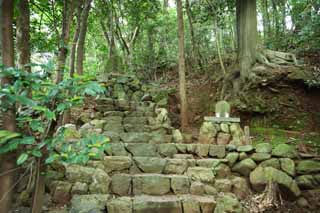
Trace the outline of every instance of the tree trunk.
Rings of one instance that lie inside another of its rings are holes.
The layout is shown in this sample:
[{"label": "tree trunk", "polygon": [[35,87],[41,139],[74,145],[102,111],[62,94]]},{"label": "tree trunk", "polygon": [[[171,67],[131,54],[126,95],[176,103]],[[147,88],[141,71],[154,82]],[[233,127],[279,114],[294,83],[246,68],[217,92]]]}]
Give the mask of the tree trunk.
[{"label": "tree trunk", "polygon": [[30,21],[30,15],[29,4],[28,0],[20,0],[19,2],[18,0],[18,5],[17,10],[18,8],[17,27],[17,32],[16,36],[17,42],[18,64],[19,69],[24,69],[28,71],[32,71],[30,66],[25,66],[30,63],[30,47],[29,43],[30,39],[29,31]]},{"label": "tree trunk", "polygon": [[185,131],[188,126],[188,111],[187,100],[186,89],[185,68],[185,56],[184,35],[184,30],[182,2],[181,0],[176,0],[177,7],[178,25],[178,29],[179,49],[179,89],[181,106],[181,110],[180,114],[181,124],[182,131]]},{"label": "tree trunk", "polygon": [[60,83],[63,79],[65,68],[66,60],[68,51],[68,47],[70,35],[70,26],[72,22],[75,0],[64,0],[63,15],[62,31],[61,36],[61,44],[59,48],[59,52],[57,66],[57,72],[56,83]]},{"label": "tree trunk", "polygon": [[241,79],[244,83],[249,77],[250,73],[250,69],[256,59],[257,32],[257,23],[256,4],[256,0],[238,0],[236,4],[237,4],[236,12],[237,24],[237,29],[238,51],[238,58],[240,66],[240,71]]},{"label": "tree trunk", "polygon": [[192,58],[195,59],[196,62],[202,71],[202,69],[201,55],[197,44],[197,43],[194,31],[193,22],[193,20],[190,6],[189,1],[190,0],[186,0],[186,9],[189,25],[190,29],[190,33],[192,46]]},{"label": "tree trunk", "polygon": [[215,37],[216,46],[218,54],[220,65],[224,75],[226,74],[226,72],[223,61],[221,53],[220,40],[220,30],[218,26],[216,20],[214,23],[215,33],[216,36]]},{"label": "tree trunk", "polygon": [[[14,67],[14,55],[13,32],[13,1],[9,0],[4,0],[6,1],[2,1],[1,9],[2,17],[2,26],[1,30],[2,44],[2,63],[7,67]],[[1,212],[9,212],[12,201],[12,190],[14,179],[14,173],[9,173],[0,177],[0,202]],[[16,131],[15,110],[15,106],[6,111],[3,116],[3,126],[5,130]],[[8,153],[2,156],[1,163],[1,168],[0,172],[7,172],[15,167],[15,153]],[[1,85],[11,84],[12,79],[6,78],[1,78]]]},{"label": "tree trunk", "polygon": [[77,73],[80,75],[84,74],[83,73],[83,63],[85,55],[85,41],[87,29],[87,22],[91,5],[92,0],[86,0],[82,14],[81,19],[81,25],[78,43],[77,48]]},{"label": "tree trunk", "polygon": [[80,1],[76,3],[78,4],[77,8],[76,17],[77,23],[75,31],[73,36],[72,45],[70,56],[70,77],[73,77],[75,68],[75,64],[76,50],[77,44],[79,37],[81,25],[81,15],[82,11],[83,1]]}]

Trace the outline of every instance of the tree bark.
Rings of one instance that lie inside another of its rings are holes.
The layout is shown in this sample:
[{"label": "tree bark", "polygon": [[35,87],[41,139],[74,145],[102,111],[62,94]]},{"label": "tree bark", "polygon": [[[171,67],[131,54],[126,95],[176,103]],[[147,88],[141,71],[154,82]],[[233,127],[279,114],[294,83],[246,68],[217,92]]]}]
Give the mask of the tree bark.
[{"label": "tree bark", "polygon": [[[6,0],[2,2],[1,8],[2,18],[2,26],[1,30],[2,44],[2,63],[7,67],[14,67],[14,55],[13,32],[13,0]],[[5,175],[0,177],[0,202],[1,212],[9,212],[12,201],[12,190],[14,179],[14,173],[9,173]],[[3,129],[11,131],[16,131],[15,110],[14,106],[4,113],[3,118]],[[2,156],[1,163],[1,172],[5,172],[10,170],[15,167],[15,153],[8,153]],[[1,85],[11,84],[12,79],[6,77],[1,79]]]},{"label": "tree bark", "polygon": [[77,0],[64,0],[63,15],[62,31],[61,36],[61,44],[59,48],[59,52],[57,66],[57,72],[56,83],[60,83],[63,79],[66,61],[67,56],[68,52],[68,47],[70,36],[70,26],[72,22],[74,8],[75,2]]},{"label": "tree bark", "polygon": [[238,58],[240,66],[240,75],[243,82],[249,78],[251,66],[252,66],[256,59],[257,32],[257,21],[256,4],[256,0],[238,0],[236,9],[237,27],[238,52]]},{"label": "tree bark", "polygon": [[76,3],[78,4],[77,6],[76,17],[77,23],[75,31],[73,36],[72,45],[70,56],[70,77],[73,77],[75,68],[75,62],[76,52],[77,44],[79,37],[81,25],[81,15],[82,11],[83,1],[80,1]]},{"label": "tree bark", "polygon": [[30,38],[29,32],[30,30],[30,18],[29,1],[27,0],[19,0],[18,3],[17,7],[18,11],[17,24],[17,32],[16,36],[17,42],[18,64],[18,67],[25,70],[30,72],[31,71],[31,67],[29,66],[25,66],[30,63],[30,44],[29,46]]},{"label": "tree bark", "polygon": [[87,22],[91,5],[92,0],[86,0],[82,14],[81,19],[81,25],[78,43],[77,46],[77,73],[80,75],[84,74],[83,73],[83,63],[85,55],[85,41],[87,29]]},{"label": "tree bark", "polygon": [[180,114],[181,124],[182,131],[185,131],[188,126],[188,110],[187,101],[185,71],[185,56],[184,35],[184,26],[182,6],[182,1],[180,0],[176,0],[177,7],[178,25],[178,29],[179,49],[179,89],[181,106],[181,110]]}]

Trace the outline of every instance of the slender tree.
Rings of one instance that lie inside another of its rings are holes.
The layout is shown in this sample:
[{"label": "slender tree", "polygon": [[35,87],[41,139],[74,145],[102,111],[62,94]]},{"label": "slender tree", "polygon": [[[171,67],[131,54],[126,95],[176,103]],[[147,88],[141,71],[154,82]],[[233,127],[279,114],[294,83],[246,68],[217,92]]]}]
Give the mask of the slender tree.
[{"label": "slender tree", "polygon": [[81,17],[81,25],[77,47],[77,68],[76,66],[77,72],[80,75],[84,74],[83,73],[83,63],[85,55],[85,41],[87,30],[87,22],[91,5],[92,0],[86,0],[85,2],[83,11]]},{"label": "slender tree", "polygon": [[179,48],[179,88],[181,107],[180,117],[181,121],[181,125],[183,132],[188,126],[188,111],[187,100],[186,87],[185,66],[185,56],[184,35],[184,25],[183,16],[182,1],[180,0],[176,0],[177,7],[178,27]]},{"label": "slender tree", "polygon": [[[13,0],[6,0],[1,2],[2,26],[1,30],[2,44],[2,63],[7,67],[14,67],[14,55],[13,32]],[[15,159],[16,157],[14,153],[9,153],[1,157],[1,173],[8,172],[4,175],[0,176],[0,206],[1,212],[9,212],[12,199],[12,193],[14,178],[13,172],[9,172],[15,167]],[[11,131],[16,131],[15,110],[14,106],[11,108],[7,109],[3,116],[3,129]],[[11,83],[12,79],[6,78],[1,78],[1,85],[6,85]]]},{"label": "slender tree", "polygon": [[256,0],[237,0],[236,7],[237,29],[238,51],[238,58],[240,66],[240,75],[243,82],[249,78],[250,71],[251,65],[255,62],[256,58],[257,33],[257,21],[256,4]]}]

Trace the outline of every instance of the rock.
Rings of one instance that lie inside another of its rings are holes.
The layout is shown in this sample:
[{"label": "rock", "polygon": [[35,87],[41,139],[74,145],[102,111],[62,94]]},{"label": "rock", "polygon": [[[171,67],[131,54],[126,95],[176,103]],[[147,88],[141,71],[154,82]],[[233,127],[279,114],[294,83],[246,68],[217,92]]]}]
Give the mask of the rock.
[{"label": "rock", "polygon": [[129,133],[124,133],[120,134],[120,136],[121,140],[125,143],[148,143],[151,138],[150,134],[143,132],[127,132]]},{"label": "rock", "polygon": [[131,177],[130,175],[122,174],[116,174],[112,176],[111,189],[114,194],[122,196],[130,195],[131,189]]},{"label": "rock", "polygon": [[143,196],[139,196],[133,200],[133,212],[136,213],[149,213],[153,212],[156,213],[182,213],[182,206],[180,200],[176,198],[168,196],[167,197],[149,196],[150,197]]},{"label": "rock", "polygon": [[110,143],[108,147],[106,149],[107,152],[110,152],[110,155],[115,156],[128,156],[129,154],[126,150],[124,144],[120,143]]},{"label": "rock", "polygon": [[230,192],[232,188],[232,182],[228,179],[217,179],[215,182],[214,186],[217,190],[219,192]]},{"label": "rock", "polygon": [[230,131],[228,123],[221,123],[220,126],[221,131],[225,133],[229,133]]},{"label": "rock", "polygon": [[108,122],[105,120],[101,120],[95,119],[91,121],[90,120],[90,124],[94,126],[96,128],[103,129],[104,125]]},{"label": "rock", "polygon": [[298,156],[298,154],[294,146],[293,146],[286,144],[278,144],[272,151],[272,155],[275,156],[285,158],[297,158]]},{"label": "rock", "polygon": [[88,185],[85,183],[77,182],[72,186],[71,193],[73,195],[77,194],[79,195],[83,194],[87,194],[88,190]]},{"label": "rock", "polygon": [[214,144],[215,142],[215,137],[217,133],[217,131],[214,125],[210,122],[204,122],[201,127],[200,129],[199,136],[199,143],[204,144]]},{"label": "rock", "polygon": [[255,153],[253,154],[252,154],[250,158],[257,162],[258,162],[270,159],[271,158],[271,154],[267,153]]},{"label": "rock", "polygon": [[193,195],[201,195],[205,194],[205,185],[203,183],[196,181],[194,182],[192,182],[190,188],[190,193]]},{"label": "rock", "polygon": [[236,137],[240,138],[240,137],[244,136],[244,133],[239,123],[232,123],[230,126],[230,130],[232,137]]},{"label": "rock", "polygon": [[120,134],[119,132],[111,131],[107,131],[103,132],[103,135],[109,138],[111,143],[119,143],[120,141]]},{"label": "rock", "polygon": [[272,145],[269,143],[260,143],[256,145],[256,149],[255,147],[257,153],[271,153],[272,149]]},{"label": "rock", "polygon": [[216,206],[216,202],[213,198],[207,197],[201,197],[197,200],[199,200],[201,211],[203,213],[213,213],[214,210]]},{"label": "rock", "polygon": [[66,179],[72,182],[79,182],[90,183],[92,180],[92,174],[94,174],[96,169],[87,167],[76,165],[66,165]]},{"label": "rock", "polygon": [[119,171],[126,170],[130,168],[132,164],[131,158],[130,157],[122,156],[108,156],[106,157],[105,157],[103,162],[105,169],[107,173],[115,171]]},{"label": "rock", "polygon": [[213,195],[214,196],[218,195],[218,193],[217,189],[212,186],[208,185],[205,185],[204,190],[205,188],[205,193],[208,195]]},{"label": "rock", "polygon": [[71,193],[72,184],[68,182],[60,181],[55,181],[51,184],[52,192],[52,201],[57,204],[61,205],[65,205],[66,204],[70,201],[71,197],[70,191]]},{"label": "rock", "polygon": [[298,206],[304,208],[308,208],[309,207],[309,203],[308,202],[304,197],[300,197],[297,201]]},{"label": "rock", "polygon": [[199,167],[189,167],[187,171],[187,175],[193,180],[202,182],[207,183],[214,183],[214,181],[215,177],[213,172],[212,169]]},{"label": "rock", "polygon": [[236,172],[245,176],[249,176],[250,172],[258,166],[256,164],[252,159],[248,158],[246,159],[245,159],[237,163],[232,167],[232,171]]},{"label": "rock", "polygon": [[312,160],[303,160],[299,162],[298,163],[296,169],[298,174],[306,174],[319,173],[320,171],[320,161]]},{"label": "rock", "polygon": [[121,116],[109,116],[106,120],[106,124],[105,122],[103,130],[110,132],[122,132],[124,131],[122,123],[123,119],[123,117]]},{"label": "rock", "polygon": [[295,176],[295,164],[293,160],[289,158],[281,158],[280,160],[279,158],[280,164],[281,170],[282,170],[291,176]]},{"label": "rock", "polygon": [[166,194],[170,192],[170,181],[169,177],[161,175],[151,174],[144,174],[140,175],[137,175],[133,177],[133,191],[134,195],[146,194],[151,195],[162,195]]},{"label": "rock", "polygon": [[231,171],[229,167],[225,164],[221,164],[217,165],[218,166],[212,168],[213,171],[217,179],[218,178],[226,178],[231,175]]},{"label": "rock", "polygon": [[176,194],[187,194],[189,193],[190,185],[189,178],[184,176],[180,176],[176,175],[175,177],[175,175],[171,177],[171,188],[175,195]]},{"label": "rock", "polygon": [[108,175],[107,173],[100,169],[96,169],[95,171],[96,172],[92,174],[92,181],[90,185],[89,184],[89,189],[90,193],[95,194],[108,194],[111,181],[111,179]]},{"label": "rock", "polygon": [[200,157],[207,157],[209,152],[210,145],[208,144],[196,144],[196,146],[195,153]]},{"label": "rock", "polygon": [[320,174],[315,174],[317,175],[306,175],[298,176],[296,179],[296,181],[298,185],[301,189],[318,189],[320,186]]},{"label": "rock", "polygon": [[161,174],[164,170],[167,160],[166,159],[150,157],[135,157],[133,158],[138,168],[140,169],[145,173],[157,173]]},{"label": "rock", "polygon": [[187,151],[187,144],[176,144],[176,147],[179,153],[186,153]]},{"label": "rock", "polygon": [[225,158],[228,160],[228,165],[231,167],[235,164],[238,159],[239,155],[239,153],[235,152],[231,152],[230,154],[229,152]]},{"label": "rock", "polygon": [[74,195],[71,201],[71,208],[70,213],[86,213],[90,212],[101,213],[105,212],[105,209],[108,201],[110,197],[109,195]]},{"label": "rock", "polygon": [[265,185],[269,183],[271,181],[275,182],[284,187],[293,195],[297,198],[301,193],[299,188],[295,181],[289,176],[286,173],[272,167],[260,167],[260,166],[250,173],[250,182],[252,185],[256,190],[260,190],[264,189]]},{"label": "rock", "polygon": [[183,174],[186,170],[188,166],[188,162],[184,159],[169,159],[168,158],[167,163],[165,166],[164,173],[167,174]]},{"label": "rock", "polygon": [[178,152],[176,147],[175,144],[160,144],[158,147],[158,152],[162,155],[166,157],[168,157],[172,158],[174,154],[177,154]]},{"label": "rock", "polygon": [[280,169],[280,163],[279,159],[274,158],[270,158],[272,159],[266,160],[264,161],[259,164],[259,166],[264,167],[272,167],[278,169]]},{"label": "rock", "polygon": [[173,141],[175,143],[182,143],[183,141],[183,136],[180,131],[181,130],[176,129],[172,131]]},{"label": "rock", "polygon": [[194,159],[193,155],[191,154],[176,154],[172,157],[175,159]]},{"label": "rock", "polygon": [[243,200],[249,195],[251,191],[250,188],[249,184],[247,180],[248,179],[246,179],[242,177],[235,177],[231,179],[232,185],[232,193],[236,195],[238,199]]},{"label": "rock", "polygon": [[196,164],[201,167],[212,168],[214,168],[218,166],[221,162],[221,160],[219,159],[211,159],[205,158],[207,159],[198,159],[196,160]]},{"label": "rock", "polygon": [[237,150],[237,146],[236,146],[232,144],[228,144],[227,146],[226,144],[226,150],[230,152],[236,151]]},{"label": "rock", "polygon": [[183,209],[183,213],[201,213],[200,206],[199,202],[198,202],[194,200],[190,199],[191,200],[183,200],[182,203]]},{"label": "rock", "polygon": [[65,125],[61,127],[56,131],[58,132],[60,128],[63,128],[64,130],[63,134],[64,136],[64,140],[67,141],[72,141],[77,140],[81,138],[81,136],[80,132],[79,132],[74,124],[65,124]]},{"label": "rock", "polygon": [[224,158],[226,154],[226,149],[225,145],[212,145],[210,146],[209,155],[212,157]]},{"label": "rock", "polygon": [[132,213],[132,199],[128,197],[118,197],[120,198],[112,199],[107,202],[107,212],[110,213]]},{"label": "rock", "polygon": [[249,157],[248,156],[247,153],[243,152],[242,151],[239,155],[239,159],[240,161],[245,159]]},{"label": "rock", "polygon": [[234,195],[230,194],[226,194],[217,199],[217,205],[214,211],[214,213],[244,213],[244,210],[242,206],[238,200]]},{"label": "rock", "polygon": [[193,135],[188,133],[183,133],[183,137],[184,143],[189,143],[189,144],[193,142]]},{"label": "rock", "polygon": [[217,140],[217,144],[220,145],[225,145],[229,144],[231,137],[231,135],[226,133],[218,133]]},{"label": "rock", "polygon": [[254,149],[252,145],[245,145],[237,147],[237,151],[240,152],[250,152]]},{"label": "rock", "polygon": [[138,143],[136,144],[127,144],[126,147],[127,149],[133,156],[138,157],[158,157],[158,155],[156,151],[156,146],[153,144]]}]

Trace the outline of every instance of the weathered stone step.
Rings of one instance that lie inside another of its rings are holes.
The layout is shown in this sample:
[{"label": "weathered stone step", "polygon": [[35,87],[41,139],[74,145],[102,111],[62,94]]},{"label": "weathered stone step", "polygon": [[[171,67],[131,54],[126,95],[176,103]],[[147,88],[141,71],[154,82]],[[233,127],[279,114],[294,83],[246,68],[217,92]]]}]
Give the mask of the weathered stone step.
[{"label": "weathered stone step", "polygon": [[107,155],[112,156],[123,156],[146,157],[168,157],[172,158],[176,154],[190,154],[202,158],[210,157],[213,158],[224,158],[228,151],[235,151],[236,147],[222,145],[204,144],[191,144],[169,143],[158,144],[142,143],[110,143],[110,146],[107,147],[105,151]]},{"label": "weathered stone step", "polygon": [[115,198],[110,195],[103,195],[97,194],[95,195],[77,195],[72,198],[71,205],[70,213],[84,213],[91,212],[102,213],[107,211],[109,213],[178,213],[213,213],[216,207],[217,203],[215,197],[211,196],[182,195],[177,196],[173,195],[159,196],[149,196],[145,195],[130,197],[123,197]]}]

